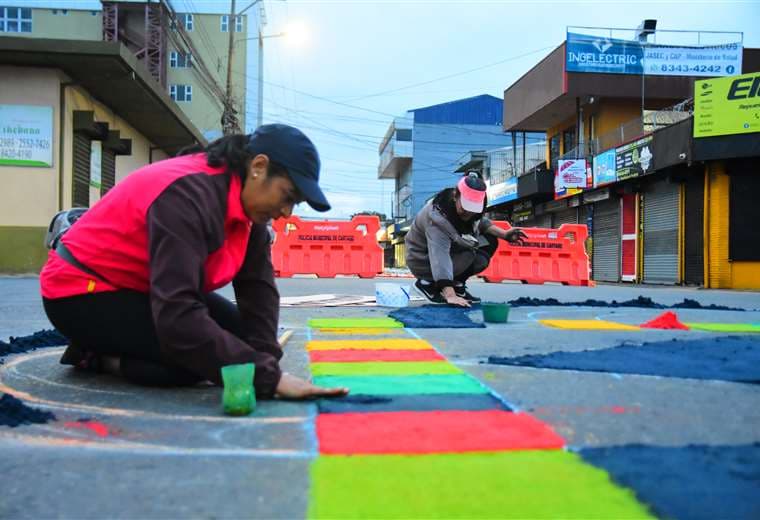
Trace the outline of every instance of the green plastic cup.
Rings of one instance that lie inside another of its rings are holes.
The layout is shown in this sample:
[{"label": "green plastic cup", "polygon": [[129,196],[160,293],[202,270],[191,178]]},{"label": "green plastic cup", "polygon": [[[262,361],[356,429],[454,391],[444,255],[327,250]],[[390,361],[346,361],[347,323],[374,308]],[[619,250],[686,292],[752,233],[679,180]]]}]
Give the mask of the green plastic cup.
[{"label": "green plastic cup", "polygon": [[256,403],[255,393],[253,385],[255,370],[255,365],[251,363],[231,365],[222,367],[222,376],[224,388],[222,400],[224,413],[228,415],[239,416],[249,415],[254,410]]},{"label": "green plastic cup", "polygon": [[510,307],[507,303],[487,302],[481,303],[484,321],[490,323],[507,323]]}]

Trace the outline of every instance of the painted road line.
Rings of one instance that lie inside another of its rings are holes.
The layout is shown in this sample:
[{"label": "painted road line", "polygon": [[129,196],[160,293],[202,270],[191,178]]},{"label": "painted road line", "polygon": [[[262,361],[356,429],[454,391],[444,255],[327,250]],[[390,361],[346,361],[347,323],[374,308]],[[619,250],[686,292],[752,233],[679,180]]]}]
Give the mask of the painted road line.
[{"label": "painted road line", "polygon": [[349,387],[353,395],[399,395],[422,394],[444,394],[448,393],[463,394],[481,394],[489,392],[479,381],[466,374],[455,374],[451,375],[424,375],[402,376],[318,376],[313,378],[316,385],[327,387]]}]

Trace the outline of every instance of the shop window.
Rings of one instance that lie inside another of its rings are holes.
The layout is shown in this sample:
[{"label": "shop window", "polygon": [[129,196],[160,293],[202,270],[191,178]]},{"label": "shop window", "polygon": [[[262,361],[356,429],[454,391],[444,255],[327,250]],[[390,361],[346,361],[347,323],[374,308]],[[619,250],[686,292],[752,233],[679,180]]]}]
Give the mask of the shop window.
[{"label": "shop window", "polygon": [[32,33],[32,8],[8,7],[0,7],[0,32],[13,33]]},{"label": "shop window", "polygon": [[396,140],[399,141],[412,141],[412,130],[410,129],[397,129],[396,132]]},{"label": "shop window", "polygon": [[170,86],[170,98],[176,101],[187,102],[192,101],[192,87],[193,86],[189,85],[174,84]]},{"label": "shop window", "polygon": [[743,173],[730,176],[729,217],[729,258],[733,261],[760,261],[760,227],[750,224],[760,220],[760,205],[757,204],[756,195],[760,189],[760,176]]},{"label": "shop window", "polygon": [[576,128],[572,127],[562,132],[563,154],[566,154],[572,151],[576,148]]},{"label": "shop window", "polygon": [[553,171],[557,166],[557,160],[559,159],[560,151],[560,134],[555,134],[550,138],[549,143],[549,151],[550,167]]}]

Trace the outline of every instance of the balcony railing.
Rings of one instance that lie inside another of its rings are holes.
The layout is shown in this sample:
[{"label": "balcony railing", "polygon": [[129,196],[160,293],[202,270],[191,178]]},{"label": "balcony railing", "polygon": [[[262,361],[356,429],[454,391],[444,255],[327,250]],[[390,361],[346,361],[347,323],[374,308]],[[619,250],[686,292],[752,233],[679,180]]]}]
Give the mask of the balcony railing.
[{"label": "balcony railing", "polygon": [[502,148],[488,152],[487,164],[488,176],[491,184],[493,185],[505,182],[508,179],[515,176],[519,177],[530,171],[538,165],[545,162],[546,146],[546,141],[540,141],[513,148],[509,147]]}]

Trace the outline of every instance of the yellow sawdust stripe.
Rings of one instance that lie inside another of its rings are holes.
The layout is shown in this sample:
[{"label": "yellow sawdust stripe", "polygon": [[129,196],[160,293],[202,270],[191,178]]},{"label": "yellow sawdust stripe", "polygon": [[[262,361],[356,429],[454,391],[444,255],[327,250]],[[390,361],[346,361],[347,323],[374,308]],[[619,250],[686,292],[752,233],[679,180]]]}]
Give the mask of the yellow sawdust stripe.
[{"label": "yellow sawdust stripe", "polygon": [[432,349],[432,347],[428,342],[418,339],[363,339],[361,340],[312,340],[307,343],[306,349],[310,351],[315,350],[423,350]]},{"label": "yellow sawdust stripe", "polygon": [[547,319],[538,321],[543,325],[556,328],[572,330],[618,330],[641,331],[640,327],[614,322],[602,320],[566,320]]}]

